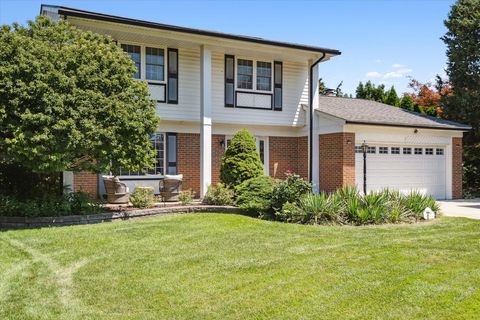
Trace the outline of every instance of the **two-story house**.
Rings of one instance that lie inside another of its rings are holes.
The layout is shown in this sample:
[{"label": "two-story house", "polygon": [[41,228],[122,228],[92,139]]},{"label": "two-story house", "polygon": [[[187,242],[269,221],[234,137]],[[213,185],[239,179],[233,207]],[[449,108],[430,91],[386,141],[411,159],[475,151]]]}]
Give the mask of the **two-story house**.
[{"label": "two-story house", "polygon": [[[183,187],[195,190],[201,197],[209,185],[218,183],[221,158],[231,136],[240,129],[247,128],[255,135],[265,174],[282,178],[286,170],[293,170],[312,182],[317,190],[331,190],[346,185],[358,185],[361,190],[366,179],[367,191],[388,187],[405,191],[417,189],[440,198],[461,197],[461,147],[462,132],[470,128],[459,124],[420,115],[370,101],[318,96],[319,65],[340,54],[338,50],[162,24],[57,6],[42,5],[40,13],[53,19],[65,19],[75,27],[112,36],[135,63],[137,70],[133,77],[147,82],[153,99],[157,100],[157,112],[161,119],[158,131],[151,139],[156,151],[156,164],[145,173],[133,172],[120,172],[120,179],[131,185],[153,185],[158,192],[158,181],[165,174],[183,174]],[[102,182],[97,175],[85,172],[64,174],[66,183],[73,185],[75,190],[84,190],[96,195],[102,192]],[[362,143],[367,153],[367,160],[364,165]]]}]

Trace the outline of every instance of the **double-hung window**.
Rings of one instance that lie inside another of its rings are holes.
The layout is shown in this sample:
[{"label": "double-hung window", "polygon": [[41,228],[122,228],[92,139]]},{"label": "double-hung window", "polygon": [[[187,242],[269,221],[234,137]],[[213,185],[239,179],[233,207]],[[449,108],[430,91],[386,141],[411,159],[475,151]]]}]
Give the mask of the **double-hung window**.
[{"label": "double-hung window", "polygon": [[266,91],[271,91],[272,73],[272,64],[269,62],[265,62],[257,61],[256,78],[256,88],[257,90]]},{"label": "double-hung window", "polygon": [[149,86],[151,98],[158,102],[165,103],[177,104],[179,99],[178,97],[179,77],[179,62],[178,49],[170,48],[162,48],[149,46],[126,44],[121,44],[122,48],[135,63],[136,69],[134,76],[137,79],[147,80]]},{"label": "double-hung window", "polygon": [[253,60],[238,59],[237,64],[237,88],[242,89],[249,89],[249,90],[253,89]]},{"label": "double-hung window", "polygon": [[165,63],[164,54],[164,50],[159,48],[146,47],[145,49],[146,56],[145,54],[146,74],[146,79],[149,80],[160,81],[164,81],[165,73],[164,69]]},{"label": "double-hung window", "polygon": [[136,68],[136,70],[134,74],[134,78],[139,79],[141,78],[141,47],[137,45],[123,44],[121,46],[124,51],[128,54],[134,63]]}]

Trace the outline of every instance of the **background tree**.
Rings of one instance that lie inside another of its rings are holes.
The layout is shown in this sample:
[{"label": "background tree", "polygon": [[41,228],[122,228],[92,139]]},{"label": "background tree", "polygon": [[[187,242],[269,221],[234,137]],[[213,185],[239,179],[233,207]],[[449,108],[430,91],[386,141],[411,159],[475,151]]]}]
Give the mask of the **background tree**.
[{"label": "background tree", "polygon": [[229,187],[234,187],[247,180],[253,178],[263,175],[263,166],[257,149],[255,137],[248,130],[244,129],[237,132],[232,138],[222,159],[220,175],[221,181]]},{"label": "background tree", "polygon": [[398,106],[399,104],[399,100],[400,100],[394,88],[394,86],[392,86],[389,91],[387,91],[384,102],[387,104],[394,106]]},{"label": "background tree", "polygon": [[371,100],[379,102],[383,102],[385,98],[385,86],[382,84],[377,87],[370,81],[367,81],[365,85],[364,86],[362,82],[360,82],[356,89],[356,98]]},{"label": "background tree", "polygon": [[343,85],[343,81],[341,81],[337,86],[335,90],[337,98],[338,97],[342,97],[343,95],[343,91],[342,93],[341,86]]},{"label": "background tree", "polygon": [[158,126],[158,119],[155,113],[155,103],[150,99],[146,83],[133,79],[135,67],[131,60],[111,38],[90,32],[82,31],[63,21],[56,23],[44,17],[39,17],[25,27],[17,24],[1,27],[0,32],[0,139],[0,152],[10,161],[35,172],[48,173],[66,171],[89,170],[95,172],[107,172],[120,167],[132,170],[140,170],[153,162],[153,151],[149,138]]},{"label": "background tree", "polygon": [[464,144],[464,157],[465,177],[464,181],[465,189],[480,195],[480,0],[461,0],[452,6],[447,19],[444,23],[448,30],[442,38],[447,47],[447,55],[448,61],[446,71],[452,87],[452,95],[443,95],[445,117],[449,119],[472,125],[472,130],[465,135]]},{"label": "background tree", "polygon": [[414,104],[412,98],[409,96],[411,95],[404,95],[401,100],[399,104],[400,107],[407,110],[413,111],[414,109]]}]

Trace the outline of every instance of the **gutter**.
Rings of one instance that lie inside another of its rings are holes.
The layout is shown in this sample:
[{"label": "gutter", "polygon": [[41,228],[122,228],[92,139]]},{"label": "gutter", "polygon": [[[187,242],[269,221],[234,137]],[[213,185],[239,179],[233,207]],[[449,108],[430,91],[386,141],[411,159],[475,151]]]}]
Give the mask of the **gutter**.
[{"label": "gutter", "polygon": [[[312,183],[312,174],[313,170],[312,166],[313,160],[313,118],[314,117],[313,100],[314,94],[312,89],[313,87],[313,68],[323,60],[327,57],[325,52],[323,52],[321,57],[310,66],[309,73],[309,107],[310,111],[309,122],[309,158],[308,162],[309,166],[309,182]],[[319,94],[317,91],[315,94]]]}]

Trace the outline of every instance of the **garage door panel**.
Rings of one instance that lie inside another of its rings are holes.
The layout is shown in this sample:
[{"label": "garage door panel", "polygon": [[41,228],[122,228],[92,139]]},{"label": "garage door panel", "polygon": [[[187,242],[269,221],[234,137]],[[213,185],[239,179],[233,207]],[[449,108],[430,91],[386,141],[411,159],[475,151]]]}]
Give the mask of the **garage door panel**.
[{"label": "garage door panel", "polygon": [[[444,199],[446,195],[446,180],[445,171],[446,159],[445,155],[429,155],[425,154],[425,148],[438,148],[430,146],[421,146],[423,155],[414,155],[414,148],[420,148],[420,146],[406,146],[404,147],[411,148],[412,154],[381,154],[377,153],[373,154],[367,154],[367,191],[376,191],[388,188],[400,191],[404,193],[408,193],[414,190],[431,195],[439,199]],[[357,186],[361,191],[363,188],[363,153],[356,153],[356,182]],[[391,147],[399,147],[398,145],[390,145],[388,149],[391,153]],[[399,148],[402,152],[404,146]],[[377,145],[377,151],[379,150]]]}]

